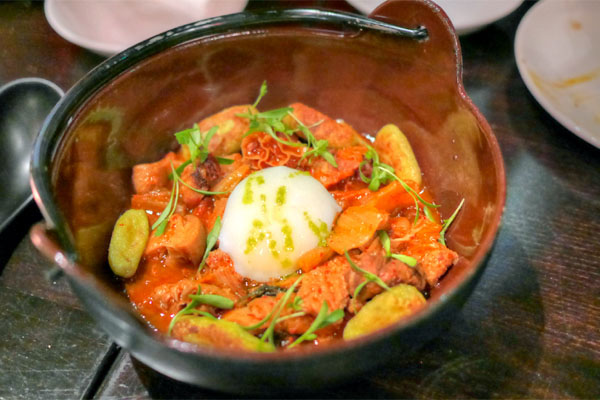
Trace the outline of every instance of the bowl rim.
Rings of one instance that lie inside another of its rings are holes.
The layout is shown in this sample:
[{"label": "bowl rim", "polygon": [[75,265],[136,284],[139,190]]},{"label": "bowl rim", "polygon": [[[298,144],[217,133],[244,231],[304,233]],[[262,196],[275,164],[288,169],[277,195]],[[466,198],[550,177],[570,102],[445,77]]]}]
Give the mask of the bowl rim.
[{"label": "bowl rim", "polygon": [[[45,162],[53,160],[59,148],[64,133],[72,124],[77,111],[106,84],[133,66],[155,54],[172,47],[216,34],[223,34],[231,30],[250,30],[262,25],[290,23],[320,22],[337,24],[359,30],[369,29],[419,40],[426,38],[426,29],[422,27],[404,28],[359,15],[344,12],[313,9],[293,9],[289,10],[250,11],[213,18],[184,25],[154,36],[127,49],[106,60],[92,70],[71,88],[55,107],[45,121],[35,142],[31,162],[31,184],[34,198],[44,217],[48,229],[56,232],[65,256],[72,265],[77,265],[73,239],[65,219],[58,207],[52,192],[52,180],[50,168]],[[163,335],[158,336],[146,329],[141,332],[152,343],[209,360],[220,359],[224,361],[238,363],[285,363],[326,357],[350,351],[357,351],[391,337],[400,330],[415,329],[448,302],[459,297],[461,291],[474,281],[485,265],[483,261],[487,256],[495,240],[504,208],[506,193],[504,165],[498,143],[489,125],[466,93],[462,84],[462,57],[459,42],[445,13],[434,3],[428,0],[420,1],[439,14],[454,37],[454,51],[457,87],[460,98],[476,118],[486,139],[490,145],[496,168],[496,178],[498,183],[497,208],[491,220],[491,229],[482,239],[477,253],[470,263],[474,264],[465,274],[464,278],[420,312],[400,322],[351,341],[342,341],[321,347],[285,352],[263,353],[242,353],[225,349],[216,350],[187,345]],[[129,342],[125,343],[117,342],[135,354],[137,344]],[[67,275],[72,285],[82,284],[76,276]]]}]

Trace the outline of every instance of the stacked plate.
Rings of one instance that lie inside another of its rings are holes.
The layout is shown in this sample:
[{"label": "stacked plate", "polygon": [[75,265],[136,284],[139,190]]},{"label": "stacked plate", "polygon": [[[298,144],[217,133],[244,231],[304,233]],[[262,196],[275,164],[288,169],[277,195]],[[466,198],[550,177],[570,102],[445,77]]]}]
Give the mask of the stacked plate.
[{"label": "stacked plate", "polygon": [[558,121],[565,127],[583,139],[600,148],[600,23],[600,1],[592,0],[542,0],[532,7],[522,19],[516,34],[515,45],[515,55],[519,71],[527,87],[539,103]]},{"label": "stacked plate", "polygon": [[113,0],[46,0],[45,5],[46,18],[54,30],[68,41],[102,55],[109,56],[117,53],[145,39],[178,26],[206,18],[243,11],[248,0],[129,0],[125,1]]}]

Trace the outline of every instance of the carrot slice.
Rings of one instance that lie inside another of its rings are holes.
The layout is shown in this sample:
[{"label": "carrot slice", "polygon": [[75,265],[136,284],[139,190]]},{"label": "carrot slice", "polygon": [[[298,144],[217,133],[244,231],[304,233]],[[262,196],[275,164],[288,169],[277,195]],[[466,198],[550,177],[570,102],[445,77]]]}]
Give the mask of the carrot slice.
[{"label": "carrot slice", "polygon": [[392,213],[395,209],[408,207],[414,205],[414,199],[409,192],[406,191],[398,181],[394,181],[375,192],[366,199],[366,205],[372,206],[382,211]]},{"label": "carrot slice", "polygon": [[323,263],[331,258],[335,253],[331,248],[327,247],[317,247],[310,250],[305,253],[298,259],[297,264],[299,268],[305,273],[313,269],[317,266]]},{"label": "carrot slice", "polygon": [[350,190],[336,190],[330,192],[338,204],[343,210],[351,206],[355,206],[363,204],[369,199],[373,192],[367,188],[362,189]]},{"label": "carrot slice", "polygon": [[382,229],[388,223],[389,217],[388,213],[369,205],[357,206],[347,208],[339,217],[332,233],[328,241],[328,245],[339,254],[344,254],[345,251],[366,245],[373,237],[378,229]]}]

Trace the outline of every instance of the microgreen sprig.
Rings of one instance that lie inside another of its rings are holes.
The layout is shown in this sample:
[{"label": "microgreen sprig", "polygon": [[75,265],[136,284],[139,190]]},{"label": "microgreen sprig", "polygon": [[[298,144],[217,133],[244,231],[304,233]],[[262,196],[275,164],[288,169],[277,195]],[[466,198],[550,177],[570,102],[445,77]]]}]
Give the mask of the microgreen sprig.
[{"label": "microgreen sprig", "polygon": [[182,316],[191,314],[204,316],[216,320],[216,318],[210,313],[196,309],[196,307],[202,304],[210,305],[222,309],[232,309],[235,303],[230,299],[219,295],[201,294],[201,287],[199,284],[196,294],[188,296],[192,301],[187,304],[186,307],[179,311],[172,319],[168,329],[168,335],[171,335],[171,332],[177,320]]},{"label": "microgreen sprig", "polygon": [[333,312],[329,313],[329,308],[326,301],[324,301],[317,316],[313,322],[307,330],[299,337],[292,343],[286,347],[289,349],[294,347],[300,343],[306,340],[313,340],[317,338],[316,334],[314,332],[318,330],[326,327],[338,321],[344,317],[344,311],[341,309],[334,310]]},{"label": "microgreen sprig", "polygon": [[424,207],[424,211],[426,218],[430,220],[432,222],[436,222],[436,220],[433,214],[433,213],[429,207]]},{"label": "microgreen sprig", "polygon": [[458,213],[462,207],[465,201],[464,197],[458,206],[451,216],[446,220],[444,222],[442,226],[442,230],[440,232],[440,236],[438,241],[443,245],[445,246],[446,245],[445,240],[445,233],[456,217]]},{"label": "microgreen sprig", "polygon": [[222,157],[217,156],[215,157],[218,163],[222,165],[230,165],[234,163],[235,161],[234,159]]},{"label": "microgreen sprig", "polygon": [[402,254],[393,253],[389,255],[391,256],[390,257],[398,260],[402,262],[412,268],[414,268],[417,264],[417,260],[413,257]]},{"label": "microgreen sprig", "polygon": [[[394,179],[398,181],[406,191],[414,195],[425,207],[437,208],[441,206],[428,202],[421,197],[418,192],[417,192],[392,172],[386,169],[383,169],[385,173],[389,175]],[[382,168],[378,167],[379,170],[382,170]]]},{"label": "microgreen sprig", "polygon": [[[380,161],[379,156],[375,149],[368,145],[368,150],[365,154],[365,159],[359,166],[359,174],[362,180],[369,185],[368,188],[372,191],[377,191],[382,184],[386,184],[394,180],[398,181],[403,188],[412,196],[415,202],[416,213],[414,223],[418,222],[419,212],[418,202],[422,203],[427,218],[434,222],[436,222],[431,212],[428,208],[438,208],[438,205],[428,202],[421,197],[418,193],[395,174],[393,167]],[[372,161],[372,168],[371,177],[367,177],[362,171],[363,166],[369,162],[367,161]]]},{"label": "microgreen sprig", "polygon": [[184,181],[180,176],[176,169],[174,170],[173,170],[171,174],[175,180],[179,182],[193,191],[194,191],[201,194],[208,195],[220,195],[229,193],[229,192],[207,191],[195,188]]},{"label": "microgreen sprig", "polygon": [[295,142],[282,139],[277,135],[277,131],[290,138],[294,132],[284,124],[282,120],[290,112],[294,110],[290,107],[284,107],[254,114],[250,109],[247,113],[236,114],[237,116],[245,118],[249,120],[249,128],[244,136],[247,136],[255,132],[265,132],[275,140],[285,145],[296,147],[303,147],[306,145],[299,142]]},{"label": "microgreen sprig", "polygon": [[198,272],[203,269],[208,255],[217,242],[221,227],[221,217],[218,215],[211,230],[207,236],[206,243],[206,248],[201,262],[198,268]]},{"label": "microgreen sprig", "polygon": [[289,319],[300,317],[306,315],[306,312],[300,311],[301,312],[296,312],[292,314],[287,315],[283,317],[278,318],[276,322],[276,324],[277,324],[286,320]]},{"label": "microgreen sprig", "polygon": [[276,308],[278,309],[274,313],[271,322],[261,338],[263,342],[267,341],[274,344],[274,330],[280,315],[284,307],[287,303],[291,295],[294,291],[297,286],[302,279],[301,275],[294,283],[286,292],[280,301],[276,305],[272,311]]},{"label": "microgreen sprig", "polygon": [[[317,140],[308,127],[297,118],[292,111],[289,114],[298,124],[300,130],[304,135],[307,141],[307,147],[312,149],[308,151],[302,155],[301,160],[305,158],[311,158],[321,156],[334,167],[337,168],[338,166],[333,155],[327,150],[328,146],[328,141],[323,139]],[[318,122],[316,125],[320,124],[322,122]]]},{"label": "microgreen sprig", "polygon": [[[368,146],[368,149],[364,156],[365,160],[362,161],[359,166],[359,174],[362,180],[369,185],[368,188],[372,191],[377,191],[381,185],[390,182],[393,178],[385,172],[393,172],[393,168],[387,164],[380,162],[379,155],[372,146]],[[373,168],[372,167],[371,177],[367,177],[362,171],[364,165],[365,165],[371,160]]]},{"label": "microgreen sprig", "polygon": [[413,257],[402,254],[394,253],[391,252],[391,241],[386,231],[382,230],[378,233],[381,242],[386,254],[386,257],[396,259],[404,263],[410,267],[414,268],[417,264],[417,260]]},{"label": "microgreen sprig", "polygon": [[171,180],[172,180],[177,176],[181,175],[184,170],[186,166],[192,163],[192,161],[190,158],[182,163],[172,172],[168,175],[168,179]]},{"label": "microgreen sprig", "polygon": [[213,126],[209,131],[204,134],[200,131],[198,124],[194,124],[193,128],[188,129],[175,133],[175,136],[179,144],[188,146],[190,153],[191,162],[195,165],[197,159],[202,163],[206,160],[209,154],[208,146],[211,139],[218,131],[218,126]]},{"label": "microgreen sprig", "polygon": [[[159,236],[163,234],[167,226],[168,222],[170,218],[174,213],[176,208],[179,195],[179,180],[174,180],[169,201],[159,217],[152,226],[151,229],[154,230],[156,229],[155,236]],[[172,174],[176,174],[172,162],[171,164]]]},{"label": "microgreen sprig", "polygon": [[259,92],[259,94],[256,99],[252,106],[255,109],[263,97],[267,94],[268,90],[267,88],[267,84],[266,80],[262,82]]},{"label": "microgreen sprig", "polygon": [[[289,289],[287,289],[283,297],[278,301],[267,315],[261,320],[257,323],[250,326],[243,326],[241,327],[247,330],[254,330],[260,328],[261,326],[272,318],[277,309],[282,309],[281,305],[287,303],[287,301],[303,277],[300,277],[291,285]],[[277,317],[274,317],[269,327],[273,326],[273,330],[276,323]],[[266,335],[266,330],[264,335],[263,333],[263,337],[266,341],[267,336]]]},{"label": "microgreen sprig", "polygon": [[[284,107],[259,113],[252,113],[250,110],[246,113],[238,114],[238,116],[249,119],[249,129],[245,136],[258,131],[264,132],[270,136],[275,140],[285,145],[296,147],[307,147],[308,150],[302,155],[301,160],[305,158],[312,158],[317,156],[321,156],[332,165],[337,168],[337,164],[333,155],[328,150],[328,140],[317,140],[308,127],[305,125],[294,115],[292,107]],[[280,138],[277,134],[279,132],[290,138],[294,134],[295,130],[290,128],[283,122],[283,118],[289,115],[298,123],[298,129],[303,133],[307,143],[295,142]],[[255,108],[267,91],[266,81],[262,83],[259,95],[253,105]],[[321,123],[319,121],[315,126]]]},{"label": "microgreen sprig", "polygon": [[365,279],[356,289],[353,295],[353,298],[356,298],[364,286],[370,282],[374,282],[385,290],[390,290],[390,287],[382,280],[378,276],[363,269],[357,266],[351,259],[347,251],[344,252],[345,256],[351,267],[351,268],[355,270],[363,275]]},{"label": "microgreen sprig", "polygon": [[300,311],[301,310],[301,306],[303,302],[303,300],[301,297],[297,296],[298,297],[295,297],[293,301],[289,306],[296,311]]}]

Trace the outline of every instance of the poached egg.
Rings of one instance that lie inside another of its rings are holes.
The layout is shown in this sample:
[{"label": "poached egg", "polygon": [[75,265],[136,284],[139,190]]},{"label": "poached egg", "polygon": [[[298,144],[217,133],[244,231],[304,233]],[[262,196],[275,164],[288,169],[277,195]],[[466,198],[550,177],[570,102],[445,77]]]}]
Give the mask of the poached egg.
[{"label": "poached egg", "polygon": [[253,173],[239,183],[229,197],[223,217],[219,238],[219,248],[231,256],[235,270],[242,276],[262,282],[292,273],[297,269],[297,261],[302,254],[318,246],[325,245],[336,215],[342,209],[322,184],[308,173],[283,166],[264,169]]}]

